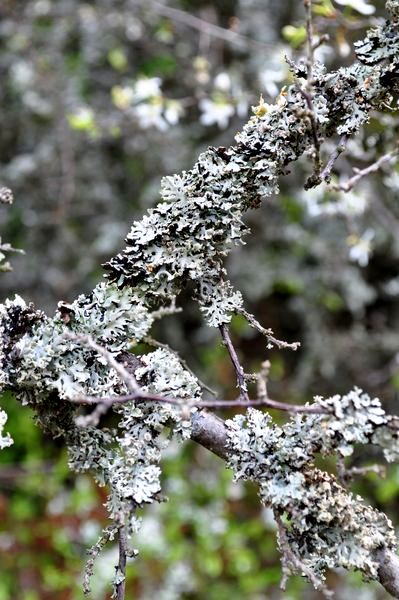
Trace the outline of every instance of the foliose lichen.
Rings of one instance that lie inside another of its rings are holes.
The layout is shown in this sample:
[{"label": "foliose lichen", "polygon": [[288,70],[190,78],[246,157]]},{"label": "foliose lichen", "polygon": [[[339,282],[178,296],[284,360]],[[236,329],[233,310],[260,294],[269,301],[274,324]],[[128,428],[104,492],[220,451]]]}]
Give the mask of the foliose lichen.
[{"label": "foliose lichen", "polygon": [[333,475],[316,468],[314,462],[317,455],[328,456],[347,456],[352,453],[355,445],[372,443],[381,447],[389,460],[399,455],[399,432],[390,428],[392,418],[387,415],[377,399],[372,399],[356,387],[345,396],[337,396],[327,399],[316,399],[317,403],[329,413],[294,416],[284,425],[278,426],[272,422],[270,415],[253,409],[228,421],[228,447],[231,453],[230,466],[234,469],[236,479],[250,479],[258,484],[262,503],[287,516],[288,526],[287,534],[290,546],[303,564],[318,576],[322,576],[327,568],[343,567],[347,569],[358,569],[367,577],[376,578],[378,566],[373,553],[380,548],[395,549],[397,543],[391,522],[384,514],[366,505],[360,496],[356,496],[341,486]]},{"label": "foliose lichen", "polygon": [[[163,428],[169,426],[182,439],[189,438],[192,403],[201,398],[197,380],[185,370],[172,352],[162,349],[142,357],[135,374],[143,390],[174,398],[177,404],[128,402],[114,409],[119,413],[119,424],[113,428],[83,427],[76,422],[78,399],[116,397],[128,393],[127,384],[105,356],[80,341],[79,336],[89,335],[118,361],[130,342],[140,342],[150,330],[155,314],[189,283],[208,324],[215,327],[230,321],[232,313],[242,311],[243,299],[226,278],[224,259],[233,247],[243,243],[247,229],[242,220],[245,211],[259,206],[262,198],[277,191],[279,177],[285,174],[287,166],[314,147],[315,139],[336,134],[352,135],[369,117],[371,111],[387,104],[398,90],[399,40],[399,1],[388,0],[391,20],[369,32],[365,40],[357,45],[357,63],[329,74],[321,64],[315,63],[312,70],[312,118],[304,89],[306,73],[304,62],[291,66],[296,83],[282,90],[274,106],[261,101],[250,120],[236,137],[236,146],[212,148],[201,154],[193,169],[163,179],[161,192],[162,202],[134,224],[126,240],[127,247],[106,265],[109,280],[70,304],[62,303],[52,319],[17,297],[0,306],[0,386],[35,408],[39,424],[54,436],[63,436],[70,452],[70,466],[75,470],[91,470],[99,483],[109,485],[108,510],[117,524],[126,523],[130,535],[137,527],[135,508],[160,497],[160,454],[166,443]],[[389,520],[341,487],[333,476],[314,467],[316,453],[348,455],[357,443],[373,443],[380,446],[389,460],[398,457],[398,439],[379,403],[356,390],[346,396],[317,401],[329,414],[297,416],[281,427],[272,424],[269,415],[253,410],[229,422],[230,463],[239,477],[257,480],[263,502],[286,515],[289,521],[288,542],[304,564],[319,574],[332,565],[358,569],[370,577],[377,576],[373,551],[379,547],[393,548],[396,543]],[[0,445],[9,445],[6,435]],[[5,417],[0,413],[1,429]]]}]

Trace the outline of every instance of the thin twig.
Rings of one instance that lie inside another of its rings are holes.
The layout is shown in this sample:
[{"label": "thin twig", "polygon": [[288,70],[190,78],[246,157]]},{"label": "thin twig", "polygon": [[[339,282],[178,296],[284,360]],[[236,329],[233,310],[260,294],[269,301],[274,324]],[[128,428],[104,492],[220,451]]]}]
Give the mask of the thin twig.
[{"label": "thin twig", "polygon": [[126,526],[122,525],[118,531],[118,541],[119,559],[117,569],[117,580],[115,586],[115,596],[116,600],[125,600],[126,572],[126,567],[128,550],[128,546],[126,530]]},{"label": "thin twig", "polygon": [[345,486],[356,478],[360,477],[364,477],[370,473],[374,473],[382,479],[386,474],[386,468],[382,465],[375,464],[359,467],[354,466],[352,467],[346,467],[345,464],[344,458],[337,454],[336,461],[337,479],[341,485]]},{"label": "thin twig", "polygon": [[355,175],[343,183],[333,186],[333,189],[339,191],[350,191],[360,179],[368,175],[373,172],[377,171],[383,164],[397,158],[399,150],[395,148],[395,150],[389,152],[382,156],[375,162],[363,169],[354,169]]},{"label": "thin twig", "polygon": [[291,343],[275,338],[271,329],[267,329],[262,326],[252,315],[242,308],[237,312],[243,316],[247,320],[250,325],[260,333],[265,336],[269,343],[276,346],[280,349],[287,348],[291,349],[295,351],[300,347],[300,342],[293,342]]},{"label": "thin twig", "polygon": [[245,373],[243,368],[240,362],[237,354],[231,339],[227,325],[224,323],[218,326],[222,336],[223,342],[227,349],[229,353],[236,375],[239,389],[240,393],[240,400],[249,401],[247,385],[245,378]]},{"label": "thin twig", "polygon": [[[78,418],[78,425],[94,425],[98,424],[99,417],[107,412],[111,407],[124,404],[128,402],[156,402],[174,405],[182,408],[186,407],[202,409],[207,408],[217,409],[247,408],[251,407],[275,409],[294,414],[331,414],[331,411],[317,403],[302,405],[297,405],[276,401],[269,398],[261,398],[244,400],[241,398],[234,400],[214,400],[196,401],[194,398],[189,400],[157,395],[139,390],[139,391],[124,395],[103,397],[101,398],[89,396],[77,396],[68,399],[69,402],[80,405],[96,405],[95,410],[89,415]],[[385,425],[395,431],[399,431],[399,417],[391,416]]]},{"label": "thin twig", "polygon": [[106,544],[114,539],[117,529],[117,525],[113,524],[104,529],[101,534],[98,540],[87,552],[89,557],[86,562],[83,578],[83,591],[85,596],[89,596],[91,592],[90,581],[93,575],[94,565],[96,559],[102,551]]},{"label": "thin twig", "polygon": [[345,151],[346,147],[349,137],[346,133],[340,139],[338,144],[333,151],[330,156],[328,160],[326,165],[320,174],[320,181],[324,181],[329,182],[331,178],[331,172],[334,165],[340,154]]},{"label": "thin twig", "polygon": [[313,74],[314,52],[313,30],[312,17],[312,0],[304,0],[304,6],[306,14],[306,23],[307,45],[307,82],[310,87],[312,84]]},{"label": "thin twig", "polygon": [[271,45],[264,42],[253,39],[230,29],[226,29],[208,21],[202,19],[185,11],[169,6],[160,3],[154,0],[151,0],[151,4],[155,7],[158,13],[173,20],[184,24],[192,28],[223,40],[230,43],[248,46],[249,45],[264,49],[270,49]]},{"label": "thin twig", "polygon": [[[329,414],[329,411],[316,403],[308,405],[294,405],[287,403],[276,401],[269,398],[244,400],[240,398],[234,400],[214,400],[196,401],[193,398],[189,403],[190,407],[201,408],[225,409],[236,408],[261,407],[266,407],[293,413],[322,414]],[[81,405],[96,405],[96,409],[100,408],[101,415],[108,411],[112,406],[124,404],[128,402],[159,402],[178,406],[182,406],[182,399],[159,395],[145,392],[140,390],[140,391],[118,396],[109,396],[100,398],[89,396],[78,396],[68,399],[69,402]],[[93,413],[87,416],[88,420]]]},{"label": "thin twig", "polygon": [[317,41],[313,42],[312,46],[312,50],[314,51],[322,45],[330,40],[330,36],[327,34],[322,34],[318,39]]},{"label": "thin twig", "polygon": [[181,307],[177,307],[176,304],[176,296],[172,297],[172,298],[169,306],[162,307],[159,309],[151,313],[151,317],[155,320],[161,319],[165,316],[173,315],[176,314],[181,313],[183,309]]},{"label": "thin twig", "polygon": [[313,28],[312,17],[312,0],[304,0],[304,4],[306,15],[307,52],[307,73],[306,90],[299,86],[298,89],[305,101],[308,108],[308,117],[310,122],[314,148],[313,161],[314,159],[314,176],[316,179],[319,175],[321,167],[320,146],[320,141],[318,135],[317,117],[314,109],[313,100],[313,75],[314,53]]},{"label": "thin twig", "polygon": [[65,332],[64,337],[69,340],[75,341],[94,350],[106,359],[108,365],[114,369],[130,391],[134,393],[139,391],[140,388],[134,375],[128,372],[121,363],[117,361],[111,353],[107,349],[100,345],[87,335],[75,334],[71,332]]}]

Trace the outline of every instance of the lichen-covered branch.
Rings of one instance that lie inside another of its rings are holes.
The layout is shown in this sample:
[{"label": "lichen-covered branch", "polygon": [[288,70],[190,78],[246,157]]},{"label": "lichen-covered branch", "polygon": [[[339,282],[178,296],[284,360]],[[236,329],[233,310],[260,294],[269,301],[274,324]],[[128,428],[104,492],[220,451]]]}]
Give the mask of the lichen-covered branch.
[{"label": "lichen-covered branch", "polygon": [[[274,426],[269,416],[250,408],[246,417],[241,415],[226,423],[212,414],[201,412],[194,415],[192,438],[228,462],[239,478],[249,479],[259,484],[261,501],[288,519],[288,528],[285,534],[290,548],[300,565],[305,566],[315,580],[322,582],[324,569],[339,566],[360,569],[366,576],[378,580],[393,597],[399,597],[399,558],[394,552],[397,543],[392,525],[385,515],[366,505],[359,496],[354,496],[336,482],[334,477],[314,467],[312,461],[317,453],[349,455],[355,444],[372,442],[382,447],[390,460],[396,460],[399,449],[398,435],[387,428],[389,421],[379,403],[357,390],[342,398],[337,396],[327,400],[318,400],[321,406],[333,408],[333,413],[326,415],[296,417],[282,427]],[[295,563],[290,565],[295,573]],[[302,436],[304,428],[307,434]]]},{"label": "lichen-covered branch", "polygon": [[[399,0],[387,0],[390,19],[356,45],[357,63],[332,73],[313,60],[291,65],[296,84],[282,90],[274,106],[261,101],[231,148],[211,148],[204,152],[190,171],[164,178],[161,191],[162,202],[131,227],[124,250],[106,264],[107,280],[69,304],[61,302],[54,317],[49,317],[17,297],[0,306],[0,388],[12,391],[18,401],[35,409],[38,423],[51,435],[64,437],[73,471],[91,471],[99,484],[108,486],[107,508],[114,524],[92,550],[92,559],[119,530],[122,553],[113,586],[120,598],[124,585],[125,543],[137,529],[136,508],[160,498],[160,458],[168,440],[164,434],[165,427],[180,441],[191,437],[228,461],[238,478],[252,479],[259,485],[261,500],[289,522],[284,535],[295,559],[289,564],[305,566],[311,580],[320,581],[326,568],[342,566],[381,581],[392,594],[397,593],[396,541],[389,519],[343,488],[332,475],[314,467],[315,454],[347,456],[358,443],[379,445],[389,460],[398,458],[398,432],[378,403],[356,389],[346,396],[316,401],[315,408],[297,414],[281,427],[273,424],[269,415],[253,409],[227,423],[197,409],[206,405],[198,380],[166,346],[127,361],[128,349],[149,336],[153,321],[175,310],[175,300],[188,283],[208,325],[220,328],[233,360],[243,401],[248,405],[245,374],[229,341],[226,325],[237,312],[266,337],[268,346],[297,348],[297,344],[282,342],[245,310],[241,292],[235,291],[226,276],[224,258],[249,233],[242,219],[246,210],[258,208],[263,197],[275,192],[287,166],[304,154],[317,155],[315,168],[307,182],[308,188],[328,179],[339,149],[331,156],[323,170],[320,161],[323,138],[336,135],[346,142],[368,119],[371,112],[385,106],[399,90]],[[117,424],[109,428],[101,425],[102,411],[87,415],[83,399],[114,410],[118,417]],[[260,404],[283,409],[283,404],[268,400],[264,382]],[[0,438],[0,447],[11,443],[7,436]],[[0,428],[6,422],[0,412]],[[90,558],[87,574],[93,569]]]}]

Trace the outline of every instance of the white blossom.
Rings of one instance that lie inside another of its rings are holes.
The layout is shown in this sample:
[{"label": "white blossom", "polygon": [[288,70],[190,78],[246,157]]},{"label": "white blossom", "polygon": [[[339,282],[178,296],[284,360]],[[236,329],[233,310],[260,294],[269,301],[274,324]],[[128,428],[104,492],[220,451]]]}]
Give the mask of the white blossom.
[{"label": "white blossom", "polygon": [[337,4],[349,7],[366,16],[373,14],[375,11],[375,6],[369,4],[368,0],[335,0]]},{"label": "white blossom", "polygon": [[370,254],[372,249],[372,245],[371,243],[373,239],[375,234],[374,230],[368,228],[360,237],[355,234],[349,235],[347,242],[349,246],[349,257],[352,262],[356,262],[359,266],[364,267],[368,265],[369,259]]},{"label": "white blossom", "polygon": [[214,87],[224,92],[228,92],[230,90],[231,86],[231,80],[229,75],[225,72],[221,72],[216,76],[214,80]]},{"label": "white blossom", "polygon": [[160,96],[161,92],[161,86],[162,80],[158,77],[154,77],[152,78],[141,78],[136,81],[133,88],[135,100],[140,101],[148,99],[154,97]]},{"label": "white blossom", "polygon": [[200,118],[201,124],[208,126],[216,124],[222,129],[226,128],[230,119],[234,113],[234,107],[226,101],[214,101],[208,98],[200,99],[199,107],[202,112]]},{"label": "white blossom", "polygon": [[169,124],[163,114],[163,105],[159,102],[150,102],[148,103],[142,103],[134,107],[133,112],[138,121],[139,124],[142,129],[147,129],[151,127],[155,127],[161,131],[165,131],[169,128]]}]

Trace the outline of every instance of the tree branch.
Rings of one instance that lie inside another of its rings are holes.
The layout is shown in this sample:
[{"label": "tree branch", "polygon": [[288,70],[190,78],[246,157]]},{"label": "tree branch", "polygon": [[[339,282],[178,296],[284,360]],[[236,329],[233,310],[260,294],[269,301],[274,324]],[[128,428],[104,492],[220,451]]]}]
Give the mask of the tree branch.
[{"label": "tree branch", "polygon": [[[192,418],[192,432],[191,439],[221,458],[225,460],[229,457],[227,446],[228,437],[227,432],[227,427],[223,420],[210,413],[203,411],[194,414]],[[388,549],[380,549],[374,553],[374,559],[379,564],[378,572],[379,582],[393,598],[399,598],[399,557]]]}]

